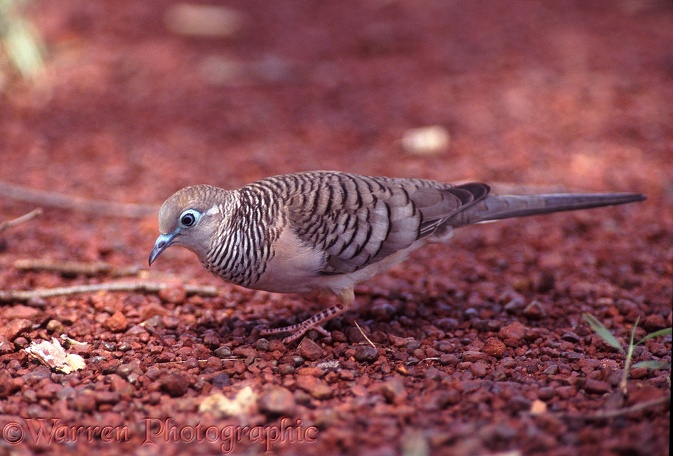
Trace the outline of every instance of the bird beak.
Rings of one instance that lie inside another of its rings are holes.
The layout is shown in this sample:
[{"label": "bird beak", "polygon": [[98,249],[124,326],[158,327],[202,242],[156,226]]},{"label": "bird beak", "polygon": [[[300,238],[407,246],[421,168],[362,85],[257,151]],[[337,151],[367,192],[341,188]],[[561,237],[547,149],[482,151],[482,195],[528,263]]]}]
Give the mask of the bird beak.
[{"label": "bird beak", "polygon": [[149,265],[151,266],[152,264],[162,252],[168,248],[173,242],[175,238],[179,233],[179,229],[171,233],[162,234],[158,237],[153,248],[149,258]]}]

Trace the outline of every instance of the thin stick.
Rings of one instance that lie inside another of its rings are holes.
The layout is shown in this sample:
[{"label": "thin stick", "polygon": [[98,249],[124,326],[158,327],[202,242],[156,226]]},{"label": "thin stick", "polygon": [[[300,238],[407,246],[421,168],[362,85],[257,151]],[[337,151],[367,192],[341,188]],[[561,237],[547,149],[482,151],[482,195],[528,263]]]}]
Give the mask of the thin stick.
[{"label": "thin stick", "polygon": [[105,216],[135,218],[142,218],[157,212],[158,208],[154,206],[111,202],[107,201],[94,200],[48,191],[38,190],[4,182],[0,182],[0,194],[6,198],[48,206],[93,213]]},{"label": "thin stick", "polygon": [[[103,291],[112,292],[130,292],[139,291],[151,293],[157,293],[161,291],[175,286],[175,284],[169,283],[144,282],[117,282],[74,286],[68,287],[61,287],[46,289],[7,291],[0,290],[0,302],[26,302],[38,298],[48,298],[58,296],[70,295],[86,293],[94,293]],[[203,286],[184,284],[186,294],[196,294],[206,296],[217,296],[219,292],[218,288],[213,286]]]},{"label": "thin stick", "polygon": [[664,404],[669,403],[671,399],[670,394],[662,397],[648,401],[635,404],[631,406],[615,410],[603,411],[591,414],[587,413],[550,413],[554,416],[562,418],[568,418],[587,421],[598,421],[617,417],[641,411],[653,407]]},{"label": "thin stick", "polygon": [[353,320],[353,322],[367,342],[373,347],[376,348],[375,344],[370,340],[359,325],[356,320]]},{"label": "thin stick", "polygon": [[105,275],[115,276],[115,277],[136,275],[143,269],[139,266],[123,267],[117,267],[108,263],[102,262],[87,262],[63,261],[44,259],[20,259],[15,261],[13,265],[16,269],[24,271],[44,271],[57,272],[66,275],[84,275],[88,276]]},{"label": "thin stick", "polygon": [[37,208],[32,211],[12,220],[7,221],[3,222],[0,222],[0,233],[8,229],[25,222],[29,220],[37,217],[42,214],[42,208]]}]

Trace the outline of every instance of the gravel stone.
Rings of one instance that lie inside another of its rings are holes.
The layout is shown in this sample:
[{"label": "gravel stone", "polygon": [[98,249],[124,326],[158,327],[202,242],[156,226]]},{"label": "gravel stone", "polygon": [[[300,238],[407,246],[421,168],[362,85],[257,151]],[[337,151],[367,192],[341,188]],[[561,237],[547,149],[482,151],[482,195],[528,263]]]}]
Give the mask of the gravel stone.
[{"label": "gravel stone", "polygon": [[310,361],[314,361],[322,359],[326,356],[326,352],[315,342],[308,337],[304,337],[298,347],[299,353],[303,358]]},{"label": "gravel stone", "polygon": [[183,374],[177,373],[170,373],[161,378],[160,383],[161,390],[167,393],[173,397],[180,397],[184,395],[188,391],[189,387],[189,380]]},{"label": "gravel stone", "polygon": [[296,406],[295,399],[293,393],[287,389],[282,387],[272,387],[264,394],[259,399],[259,407],[262,412],[268,415],[283,416],[291,416],[294,414]]},{"label": "gravel stone", "polygon": [[499,339],[495,338],[488,338],[482,349],[485,354],[498,358],[502,357],[506,348],[505,344]]},{"label": "gravel stone", "polygon": [[15,340],[18,336],[30,329],[32,326],[32,322],[29,320],[20,318],[11,320],[4,328],[4,335],[10,342]]},{"label": "gravel stone", "polygon": [[356,348],[354,358],[359,362],[363,362],[370,363],[375,361],[378,357],[378,350],[370,345],[361,345]]},{"label": "gravel stone", "polygon": [[125,316],[122,312],[118,311],[112,315],[108,318],[107,318],[103,324],[107,329],[113,332],[121,332],[125,331],[128,327],[128,322]]}]

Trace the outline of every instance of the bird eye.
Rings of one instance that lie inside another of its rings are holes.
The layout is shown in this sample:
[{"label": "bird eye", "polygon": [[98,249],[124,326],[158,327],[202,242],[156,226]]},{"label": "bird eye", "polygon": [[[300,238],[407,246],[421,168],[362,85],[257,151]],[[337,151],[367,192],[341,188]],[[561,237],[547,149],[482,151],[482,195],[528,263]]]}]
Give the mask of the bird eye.
[{"label": "bird eye", "polygon": [[180,217],[180,224],[185,227],[191,227],[196,224],[201,214],[194,210],[190,209],[182,213]]}]

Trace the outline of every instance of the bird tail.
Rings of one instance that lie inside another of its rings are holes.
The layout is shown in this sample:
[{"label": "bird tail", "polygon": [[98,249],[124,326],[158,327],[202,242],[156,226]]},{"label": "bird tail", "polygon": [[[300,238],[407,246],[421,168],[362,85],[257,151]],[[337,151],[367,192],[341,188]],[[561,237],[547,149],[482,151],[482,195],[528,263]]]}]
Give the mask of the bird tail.
[{"label": "bird tail", "polygon": [[446,222],[451,226],[456,227],[514,217],[521,217],[565,211],[584,209],[642,201],[646,199],[646,195],[635,193],[621,193],[565,194],[520,195],[489,195],[450,217]]}]

